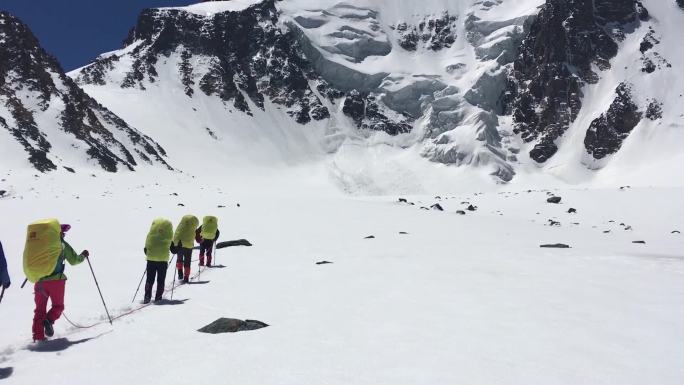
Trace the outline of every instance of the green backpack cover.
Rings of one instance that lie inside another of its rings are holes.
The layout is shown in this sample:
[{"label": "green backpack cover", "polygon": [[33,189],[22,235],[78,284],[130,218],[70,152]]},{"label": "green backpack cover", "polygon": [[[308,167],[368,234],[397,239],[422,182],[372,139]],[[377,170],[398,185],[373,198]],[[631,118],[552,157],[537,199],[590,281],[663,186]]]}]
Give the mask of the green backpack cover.
[{"label": "green backpack cover", "polygon": [[145,246],[147,252],[146,256],[149,261],[168,262],[170,254],[169,248],[173,239],[173,228],[172,224],[168,219],[158,218],[153,221],[146,239]]},{"label": "green backpack cover", "polygon": [[196,216],[190,215],[186,215],[182,217],[180,222],[176,228],[173,238],[173,242],[175,246],[187,248],[193,248],[195,241],[195,231],[199,225],[199,221]]},{"label": "green backpack cover", "polygon": [[202,229],[200,236],[204,239],[208,239],[213,240],[216,238],[216,234],[218,229],[218,218],[214,216],[206,216],[203,218]]}]

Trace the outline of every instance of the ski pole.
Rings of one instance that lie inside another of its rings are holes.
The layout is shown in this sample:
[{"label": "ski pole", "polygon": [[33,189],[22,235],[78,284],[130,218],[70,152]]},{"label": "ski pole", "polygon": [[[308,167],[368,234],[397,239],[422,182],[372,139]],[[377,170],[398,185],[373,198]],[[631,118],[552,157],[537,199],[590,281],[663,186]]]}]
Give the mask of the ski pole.
[{"label": "ski pole", "polygon": [[107,315],[111,326],[112,320],[107,307],[101,291],[93,269],[88,257],[85,257],[87,261],[97,287],[100,296]]},{"label": "ski pole", "polygon": [[20,287],[22,290],[26,284],[28,280],[28,278],[25,278],[25,279]]},{"label": "ski pole", "polygon": [[146,274],[146,269],[145,269],[142,276],[138,286],[136,290],[133,298],[132,303],[134,302],[142,282]]},{"label": "ski pole", "polygon": [[217,264],[217,250],[216,245],[217,247],[217,240],[219,239],[215,239],[212,246],[213,248],[213,252],[214,266],[218,265]]},{"label": "ski pole", "polygon": [[3,286],[1,291],[0,294],[0,304],[2,301],[3,296],[4,298],[5,287]]},{"label": "ski pole", "polygon": [[[172,288],[170,300],[171,299],[172,301],[174,292],[175,287],[175,283],[177,272],[175,267],[173,270],[173,275]],[[175,258],[175,255],[174,256]]]}]

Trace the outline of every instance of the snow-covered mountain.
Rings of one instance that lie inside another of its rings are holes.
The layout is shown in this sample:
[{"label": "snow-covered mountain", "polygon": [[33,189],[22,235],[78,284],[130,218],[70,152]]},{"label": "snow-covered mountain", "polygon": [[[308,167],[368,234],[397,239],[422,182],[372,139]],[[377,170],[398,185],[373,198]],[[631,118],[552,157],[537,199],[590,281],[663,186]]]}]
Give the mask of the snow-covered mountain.
[{"label": "snow-covered mountain", "polygon": [[445,1],[232,0],[203,2],[191,6],[143,10],[123,49],[103,54],[92,63],[68,74],[93,98],[165,147],[174,166],[192,172],[207,165],[197,160],[208,158],[221,165],[259,164],[266,165],[321,161],[344,189],[352,191],[388,179],[377,191],[405,183],[420,190],[426,172],[433,179],[449,179],[451,175],[493,175],[496,182],[547,174],[571,182],[641,179],[680,172],[675,163],[684,159],[677,149],[684,141],[681,125],[684,84],[676,75],[684,59],[677,49],[683,15],[675,0],[566,1],[550,0]]},{"label": "snow-covered mountain", "polygon": [[2,150],[2,162],[4,166],[15,166],[24,164],[26,159],[39,171],[50,171],[62,166],[72,171],[88,159],[108,171],[115,171],[120,168],[132,169],[141,162],[169,167],[165,159],[165,151],[154,140],[132,127],[80,89],[62,70],[56,59],[46,53],[26,25],[6,12],[0,12],[0,143]]}]

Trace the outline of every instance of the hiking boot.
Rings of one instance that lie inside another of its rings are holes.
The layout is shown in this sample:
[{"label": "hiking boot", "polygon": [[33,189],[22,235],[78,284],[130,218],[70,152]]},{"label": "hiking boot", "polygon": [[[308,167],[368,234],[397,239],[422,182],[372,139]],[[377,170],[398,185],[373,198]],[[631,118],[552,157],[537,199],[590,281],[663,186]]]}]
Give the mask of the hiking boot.
[{"label": "hiking boot", "polygon": [[46,318],[43,322],[44,330],[45,334],[47,337],[51,337],[54,335],[54,331],[52,322],[47,319]]},{"label": "hiking boot", "polygon": [[185,284],[189,283],[189,278],[185,277],[183,280],[184,285]]},{"label": "hiking boot", "polygon": [[212,266],[211,262],[207,262],[206,266],[208,267],[212,267]]},{"label": "hiking boot", "polygon": [[147,297],[145,297],[142,303],[145,304],[149,304],[151,300],[151,298]]}]

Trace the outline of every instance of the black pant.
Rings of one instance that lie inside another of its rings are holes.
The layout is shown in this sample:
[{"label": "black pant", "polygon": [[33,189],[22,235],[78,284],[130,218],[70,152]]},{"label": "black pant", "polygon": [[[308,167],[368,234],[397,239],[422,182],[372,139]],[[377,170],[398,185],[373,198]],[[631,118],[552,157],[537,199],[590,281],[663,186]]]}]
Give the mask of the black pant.
[{"label": "black pant", "polygon": [[187,268],[191,267],[192,253],[192,249],[188,248],[180,247],[178,248],[177,257],[177,265],[182,265]]},{"label": "black pant", "polygon": [[191,267],[192,255],[192,249],[189,248],[179,247],[177,251],[177,260],[176,267],[178,271],[179,280],[182,275],[184,279],[189,279]]},{"label": "black pant", "polygon": [[212,256],[212,252],[214,240],[204,239],[200,244],[200,256],[206,256],[210,257]]},{"label": "black pant", "polygon": [[155,301],[161,300],[164,292],[165,284],[165,279],[168,265],[167,262],[153,261],[148,260],[147,265],[146,276],[147,274],[145,289],[145,299],[149,300],[151,297],[152,288],[156,277],[157,285],[155,296]]}]

